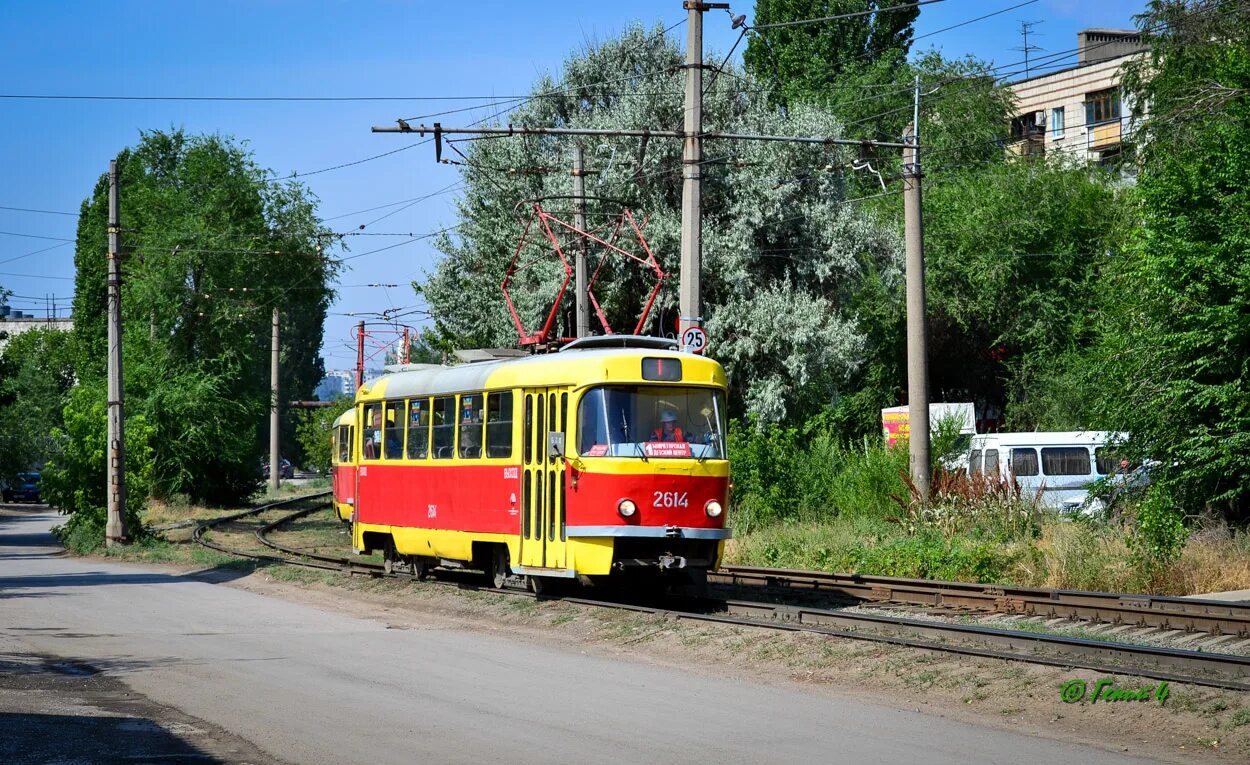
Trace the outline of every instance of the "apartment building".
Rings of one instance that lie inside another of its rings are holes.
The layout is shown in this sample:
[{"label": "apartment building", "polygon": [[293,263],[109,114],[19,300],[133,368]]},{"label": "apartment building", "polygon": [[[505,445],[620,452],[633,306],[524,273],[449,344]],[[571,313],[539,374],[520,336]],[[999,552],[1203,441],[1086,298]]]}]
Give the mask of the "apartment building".
[{"label": "apartment building", "polygon": [[1017,104],[1017,115],[1012,121],[1008,152],[1019,155],[1065,153],[1078,160],[1102,163],[1112,162],[1120,156],[1122,143],[1132,134],[1133,117],[1131,104],[1126,104],[1121,89],[1122,66],[1144,50],[1139,34],[1135,30],[1087,29],[1078,33],[1078,62],[1075,66],[1009,83]]}]

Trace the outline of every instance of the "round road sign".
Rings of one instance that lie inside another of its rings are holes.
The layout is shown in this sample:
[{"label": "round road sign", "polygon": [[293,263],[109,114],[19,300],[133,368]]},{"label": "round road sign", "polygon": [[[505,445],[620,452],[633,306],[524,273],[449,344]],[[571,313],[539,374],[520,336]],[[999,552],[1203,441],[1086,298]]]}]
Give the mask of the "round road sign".
[{"label": "round road sign", "polygon": [[701,353],[706,349],[707,341],[707,336],[705,332],[701,327],[695,326],[690,326],[681,334],[681,344],[688,351],[696,353]]}]

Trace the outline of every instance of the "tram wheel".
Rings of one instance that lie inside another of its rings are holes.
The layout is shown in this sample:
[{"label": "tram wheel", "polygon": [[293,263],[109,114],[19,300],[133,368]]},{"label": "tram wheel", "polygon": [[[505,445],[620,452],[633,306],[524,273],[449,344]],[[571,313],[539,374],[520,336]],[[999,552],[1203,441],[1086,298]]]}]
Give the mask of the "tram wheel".
[{"label": "tram wheel", "polygon": [[412,561],[413,573],[416,579],[420,580],[424,580],[428,578],[432,566],[427,559],[420,556],[413,556]]},{"label": "tram wheel", "polygon": [[496,547],[494,555],[492,559],[491,584],[494,588],[498,589],[502,588],[511,572],[509,562],[509,555],[507,547],[501,545]]},{"label": "tram wheel", "polygon": [[398,554],[393,539],[388,536],[383,549],[383,567],[384,571],[387,575],[391,575],[395,573],[398,560]]}]

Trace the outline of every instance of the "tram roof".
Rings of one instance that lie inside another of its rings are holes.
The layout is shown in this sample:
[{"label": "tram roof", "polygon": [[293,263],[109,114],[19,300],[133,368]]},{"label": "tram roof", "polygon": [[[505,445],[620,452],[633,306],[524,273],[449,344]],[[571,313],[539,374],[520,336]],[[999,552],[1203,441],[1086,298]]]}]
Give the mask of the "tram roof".
[{"label": "tram roof", "polygon": [[431,367],[390,373],[361,388],[358,398],[363,400],[444,394],[515,387],[574,386],[610,381],[623,382],[645,382],[641,376],[641,358],[680,359],[683,363],[683,383],[725,385],[725,374],[718,362],[693,354],[655,348],[596,348],[568,348],[556,353],[439,367]]},{"label": "tram roof", "polygon": [[355,408],[349,408],[338,416],[333,422],[333,426],[336,427],[346,425],[355,425]]}]

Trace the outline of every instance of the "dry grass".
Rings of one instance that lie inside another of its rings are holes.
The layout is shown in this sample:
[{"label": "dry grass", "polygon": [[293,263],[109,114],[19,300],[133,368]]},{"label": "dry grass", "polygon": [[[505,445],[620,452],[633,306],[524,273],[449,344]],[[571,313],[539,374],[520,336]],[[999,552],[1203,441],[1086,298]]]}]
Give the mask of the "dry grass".
[{"label": "dry grass", "polygon": [[1250,534],[1245,531],[1232,531],[1226,525],[1197,531],[1187,542],[1178,561],[1171,566],[1167,573],[1167,583],[1173,585],[1179,592],[1169,594],[1191,594],[1250,589]]}]

